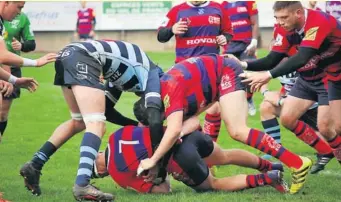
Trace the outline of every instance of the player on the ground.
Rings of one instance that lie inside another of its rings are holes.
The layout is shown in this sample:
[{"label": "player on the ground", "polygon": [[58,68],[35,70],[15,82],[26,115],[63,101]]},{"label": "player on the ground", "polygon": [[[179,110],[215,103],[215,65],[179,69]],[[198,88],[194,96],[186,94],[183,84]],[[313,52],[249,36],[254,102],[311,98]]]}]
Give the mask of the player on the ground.
[{"label": "player on the ground", "polygon": [[[168,173],[172,173],[174,177],[181,180],[187,185],[198,191],[216,190],[231,191],[236,191],[248,188],[252,188],[269,185],[274,186],[279,192],[286,192],[288,189],[285,182],[282,179],[282,172],[283,168],[281,164],[274,164],[269,161],[264,160],[249,152],[242,150],[223,150],[206,135],[198,131],[196,131],[182,137],[178,144],[175,146],[174,153],[167,168]],[[93,177],[103,177],[109,174],[117,184],[123,188],[131,188],[136,191],[142,193],[166,193],[170,192],[170,185],[168,180],[161,180],[157,182],[151,181],[152,175],[156,175],[152,169],[147,173],[137,176],[137,169],[141,160],[152,156],[151,139],[148,128],[144,127],[127,126],[118,130],[111,135],[105,152],[98,155],[93,171]],[[214,178],[208,169],[207,164],[214,165],[225,165],[232,164],[257,169],[264,173],[253,175],[240,175],[222,178]],[[182,132],[186,133],[184,127]]]},{"label": "player on the ground", "polygon": [[[242,74],[241,76],[246,78],[244,82],[249,82],[253,89],[257,89],[272,78],[287,74],[296,70],[299,72],[300,76],[290,93],[291,97],[286,100],[286,104],[282,110],[281,119],[282,124],[293,131],[298,137],[311,146],[312,146],[321,154],[327,154],[330,150],[327,146],[308,125],[303,122],[296,120],[305,113],[316,100],[319,104],[318,115],[318,127],[320,132],[328,142],[337,160],[341,162],[341,116],[339,112],[341,111],[341,94],[338,86],[340,83],[341,58],[339,56],[341,53],[341,23],[332,16],[323,12],[306,9],[304,9],[300,1],[289,1],[287,2],[277,1],[274,5],[275,16],[280,26],[275,28],[276,35],[273,49],[268,56],[259,60],[247,62],[241,62],[242,66],[252,71],[271,70],[266,72]],[[285,57],[285,53],[292,47],[297,45],[299,46],[298,53],[281,63],[277,64]],[[326,92],[322,80],[325,76],[328,80],[328,93]],[[333,121],[335,125],[336,135],[333,126]]]},{"label": "player on the ground", "polygon": [[[1,51],[0,58],[0,64],[2,64],[19,67],[26,66],[40,67],[50,62],[55,61],[55,54],[48,54],[42,57],[37,60],[33,60],[21,57],[14,54],[7,50],[5,42],[3,36],[4,38],[5,29],[3,24],[3,20],[12,21],[21,11],[24,6],[25,2],[23,1],[1,1],[0,4],[0,53]],[[13,85],[22,88],[26,88],[31,91],[35,90],[37,86],[37,82],[32,78],[18,78],[12,75],[1,68],[0,69],[0,78],[3,92],[6,92],[5,96],[10,95],[13,90]]]},{"label": "player on the ground", "polygon": [[[150,127],[152,135],[156,134],[154,139],[158,140],[152,145],[155,146],[160,141],[163,128],[159,110],[161,106],[159,74],[160,70],[137,45],[121,41],[114,41],[94,40],[87,42],[78,42],[67,45],[64,49],[60,51],[59,56],[55,64],[56,71],[55,80],[55,85],[61,85],[64,96],[68,104],[71,115],[71,119],[61,124],[54,132],[50,138],[33,157],[33,159],[22,167],[20,171],[21,175],[25,178],[25,185],[36,195],[40,195],[41,191],[39,185],[40,174],[43,166],[54,153],[61,146],[71,137],[81,131],[86,130],[81,146],[81,157],[76,181],[73,190],[73,194],[77,200],[86,199],[99,200],[112,200],[114,196],[102,192],[89,184],[92,166],[101,142],[101,138],[104,134],[106,117],[105,112],[109,105],[106,106],[105,101],[113,101],[109,106],[113,106],[120,96],[122,91],[134,92],[138,94],[144,94],[149,111],[147,115],[149,119],[155,126]],[[100,77],[101,71],[107,82],[105,86],[100,83]],[[111,117],[107,121],[112,121]]]},{"label": "player on the ground", "polygon": [[[224,16],[223,9],[219,3],[211,1],[187,1],[172,8],[168,13],[163,23],[158,31],[158,40],[163,43],[169,41],[175,34],[176,48],[176,63],[188,58],[204,54],[213,53],[220,54],[220,48],[226,45],[232,39],[232,30],[230,21],[228,16]],[[221,119],[218,105],[215,105],[208,109],[205,118],[203,130],[205,134],[210,135],[216,142],[221,126]]]},{"label": "player on the ground", "polygon": [[235,60],[222,57],[218,55],[205,55],[202,56],[190,58],[173,66],[170,70],[161,77],[161,97],[163,100],[165,115],[168,126],[160,144],[151,158],[141,161],[140,167],[147,170],[153,167],[159,160],[172,146],[180,135],[182,125],[184,120],[190,117],[198,115],[215,102],[219,101],[222,116],[228,131],[232,138],[273,156],[277,158],[291,169],[293,181],[291,187],[291,193],[296,193],[303,187],[306,178],[312,164],[311,160],[305,157],[299,156],[289,151],[279,144],[270,136],[256,129],[248,127],[246,123],[247,117],[247,104],[244,87],[238,75],[242,73],[241,67]]},{"label": "player on the ground", "polygon": [[80,40],[83,41],[90,39],[93,39],[95,36],[95,31],[94,31],[96,24],[96,19],[94,10],[91,8],[87,8],[86,5],[86,1],[81,1],[81,9],[77,11],[77,21],[75,35],[74,33],[75,38]]},{"label": "player on the ground", "polygon": [[[20,55],[21,51],[26,53],[35,50],[36,45],[34,35],[30,25],[30,22],[28,18],[25,13],[21,12],[20,14],[15,17],[12,21],[4,21],[5,32],[4,37],[8,50],[15,54]],[[6,128],[8,120],[8,115],[13,99],[16,99],[20,97],[20,88],[14,87],[13,93],[7,97],[3,97],[1,105],[0,116],[0,135],[4,136],[4,132]],[[20,78],[22,74],[21,73],[21,69],[17,67],[12,67],[4,65],[1,67],[15,76]]]},{"label": "player on the ground", "polygon": [[[258,42],[259,32],[258,15],[258,11],[257,6],[255,1],[235,1],[229,2],[224,0],[222,3],[223,10],[226,14],[224,16],[229,18],[231,22],[233,33],[233,37],[230,43],[228,43],[225,47],[224,53],[232,54],[241,60],[251,60],[256,59],[256,53]],[[256,113],[256,108],[252,98],[253,94],[248,87],[247,89],[247,97],[249,109],[249,114],[253,117]]]}]

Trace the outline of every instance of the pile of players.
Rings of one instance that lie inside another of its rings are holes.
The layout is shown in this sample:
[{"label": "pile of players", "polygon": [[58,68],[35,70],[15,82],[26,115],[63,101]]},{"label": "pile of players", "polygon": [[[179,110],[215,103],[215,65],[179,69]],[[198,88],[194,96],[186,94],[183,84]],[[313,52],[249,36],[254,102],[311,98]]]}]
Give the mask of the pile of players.
[{"label": "pile of players", "polygon": [[[217,3],[208,1],[193,1],[183,3],[171,9],[158,32],[158,41],[165,42],[175,35],[176,39],[176,64],[165,73],[137,46],[128,42],[97,40],[71,43],[58,53],[55,63],[56,74],[54,84],[60,85],[71,114],[71,119],[61,124],[48,140],[20,170],[27,188],[35,195],[41,195],[39,183],[42,168],[52,155],[72,136],[85,130],[80,149],[80,161],[73,191],[75,200],[113,201],[115,196],[101,191],[89,183],[92,177],[103,177],[109,175],[123,188],[130,188],[145,193],[166,193],[171,192],[167,174],[198,191],[216,190],[233,191],[269,185],[281,192],[295,194],[301,190],[309,173],[318,173],[333,157],[341,162],[341,89],[340,85],[341,22],[327,13],[305,9],[299,1],[278,1],[274,3],[274,14],[278,24],[274,28],[274,39],[270,53],[264,58],[254,59],[257,46],[258,31],[256,6],[254,2]],[[283,164],[274,163],[243,150],[223,150],[215,142],[223,119],[230,137],[278,159],[290,169],[292,177],[290,189],[283,180]],[[279,127],[277,116],[285,127],[292,131],[297,137],[317,151],[318,159],[313,168],[312,160],[289,151],[279,141]],[[252,98],[244,96],[248,85],[252,93],[260,89],[265,98],[261,106],[262,123],[266,133],[246,125],[247,114],[252,108]],[[209,166],[233,164],[260,170],[260,174],[215,178],[210,171]],[[133,92],[141,97],[134,105],[134,112],[139,123],[123,116],[113,108],[124,91]],[[104,152],[98,152],[105,129],[105,121],[125,126],[109,136],[109,144]],[[17,63],[9,61],[3,63],[20,66],[25,65],[37,66],[54,60],[53,55],[48,55],[39,62],[19,58]],[[271,79],[282,76],[283,90],[279,92],[270,92],[265,86]],[[205,125],[201,133],[197,116],[206,110]],[[224,48],[225,55],[220,55],[220,46]],[[12,77],[12,83],[17,84],[18,79]],[[102,74],[106,82],[102,84],[100,78]],[[167,127],[163,128],[163,120],[167,120]],[[243,70],[260,72],[244,72]]]}]

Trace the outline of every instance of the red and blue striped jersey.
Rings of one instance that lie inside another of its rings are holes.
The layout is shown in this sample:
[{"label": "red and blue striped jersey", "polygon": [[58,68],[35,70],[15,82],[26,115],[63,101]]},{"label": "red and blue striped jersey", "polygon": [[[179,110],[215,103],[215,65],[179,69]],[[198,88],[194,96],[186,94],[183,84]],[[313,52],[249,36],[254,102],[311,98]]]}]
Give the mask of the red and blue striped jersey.
[{"label": "red and blue striped jersey", "polygon": [[[341,79],[341,68],[340,64],[341,60],[341,22],[337,21],[334,17],[324,12],[307,9],[306,11],[306,24],[299,32],[295,31],[290,32],[279,26],[275,26],[274,34],[275,42],[272,48],[272,51],[276,51],[282,53],[287,53],[294,46],[313,48],[317,50],[318,54],[312,58],[310,60],[307,64],[299,69],[298,70],[302,78],[308,81],[320,81],[325,75],[325,71],[326,69],[330,79],[335,80]],[[334,64],[339,63],[338,66]]]},{"label": "red and blue striped jersey", "polygon": [[95,16],[94,10],[91,8],[85,8],[87,9],[83,9],[79,10],[77,14],[78,14],[77,25],[77,30],[78,34],[89,34],[93,28],[93,23]]},{"label": "red and blue striped jersey", "polygon": [[258,11],[257,6],[255,1],[237,1],[233,2],[223,1],[222,5],[225,17],[229,17],[232,27],[233,32],[233,36],[232,41],[241,41],[246,43],[250,43],[252,39],[252,29],[251,16],[259,14],[258,13]]},{"label": "red and blue striped jersey", "polygon": [[178,111],[184,111],[184,119],[186,119],[202,112],[213,103],[218,100],[221,92],[220,87],[222,83],[224,88],[230,87],[234,88],[236,84],[232,82],[233,78],[228,75],[223,75],[226,71],[226,69],[233,71],[235,69],[242,68],[232,59],[225,59],[224,57],[214,54],[210,54],[191,58],[185,60],[176,64],[162,76],[160,80],[161,84],[161,97],[164,103],[165,117],[167,117],[172,113]]},{"label": "red and blue striped jersey", "polygon": [[[136,172],[139,164],[141,160],[152,156],[152,148],[149,130],[149,128],[147,127],[125,126],[114,133],[110,136],[108,146],[109,151],[108,162],[108,170],[109,174],[118,172]],[[129,184],[129,182],[126,183]]]},{"label": "red and blue striped jersey", "polygon": [[188,58],[201,55],[210,53],[214,53],[219,54],[220,48],[216,41],[216,37],[222,34],[232,33],[231,26],[229,18],[224,16],[221,5],[218,3],[209,1],[199,6],[194,6],[188,2],[185,2],[172,8],[168,13],[165,21],[160,28],[163,27],[172,28],[174,24],[181,20],[187,21],[188,27],[188,31],[184,34],[175,36],[176,42],[176,63]]}]

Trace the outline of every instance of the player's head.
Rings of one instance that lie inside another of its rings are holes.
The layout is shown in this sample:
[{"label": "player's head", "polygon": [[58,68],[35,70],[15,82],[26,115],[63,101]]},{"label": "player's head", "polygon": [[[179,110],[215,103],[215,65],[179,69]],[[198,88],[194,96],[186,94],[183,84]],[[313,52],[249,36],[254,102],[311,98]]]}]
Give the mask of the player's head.
[{"label": "player's head", "polygon": [[92,178],[103,178],[109,175],[109,174],[106,167],[105,162],[105,153],[103,152],[99,152],[95,161],[94,164],[92,171]]},{"label": "player's head", "polygon": [[197,6],[199,6],[205,3],[207,1],[189,1],[192,5]]},{"label": "player's head", "polygon": [[1,14],[0,14],[3,19],[7,21],[12,21],[15,17],[21,13],[21,11],[25,4],[25,1],[6,1],[2,2],[3,6],[3,9]]},{"label": "player's head", "polygon": [[276,20],[279,25],[285,29],[289,31],[290,31],[294,29],[300,29],[304,24],[305,19],[304,16],[304,9],[300,1],[276,1],[273,6],[274,14]]},{"label": "player's head", "polygon": [[80,4],[81,2],[81,7],[84,8],[86,8],[86,1],[81,1]]}]

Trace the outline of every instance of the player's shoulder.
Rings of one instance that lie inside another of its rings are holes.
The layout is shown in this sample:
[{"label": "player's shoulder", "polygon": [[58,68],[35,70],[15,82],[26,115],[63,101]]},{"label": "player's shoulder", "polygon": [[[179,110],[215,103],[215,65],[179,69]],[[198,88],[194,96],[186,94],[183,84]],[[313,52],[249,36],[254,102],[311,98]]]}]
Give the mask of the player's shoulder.
[{"label": "player's shoulder", "polygon": [[177,11],[188,9],[189,7],[186,1],[185,2],[178,4],[172,7],[169,12],[171,13],[172,12],[179,12]]},{"label": "player's shoulder", "polygon": [[220,8],[222,6],[223,2],[221,3],[216,2],[214,1],[210,1],[208,5],[213,7],[217,7]]}]

